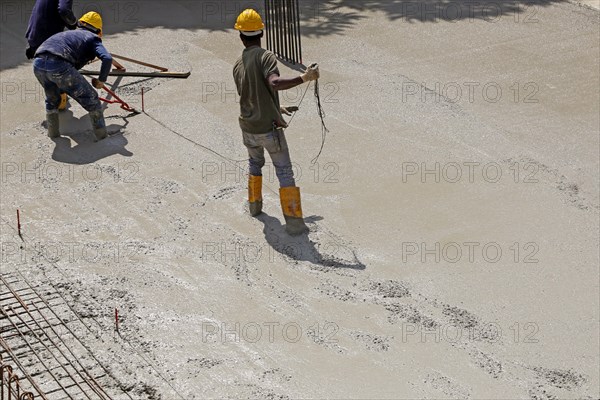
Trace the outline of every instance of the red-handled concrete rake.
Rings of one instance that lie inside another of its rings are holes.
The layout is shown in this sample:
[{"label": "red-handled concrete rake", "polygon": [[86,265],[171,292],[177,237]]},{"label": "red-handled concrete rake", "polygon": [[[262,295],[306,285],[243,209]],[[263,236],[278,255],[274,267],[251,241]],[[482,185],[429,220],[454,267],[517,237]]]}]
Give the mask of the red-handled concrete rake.
[{"label": "red-handled concrete rake", "polygon": [[137,114],[141,113],[129,105],[124,101],[116,95],[116,93],[111,90],[105,85],[103,85],[102,89],[106,91],[114,100],[110,100],[105,98],[100,97],[100,100],[106,103],[111,104],[120,104],[121,109]]}]

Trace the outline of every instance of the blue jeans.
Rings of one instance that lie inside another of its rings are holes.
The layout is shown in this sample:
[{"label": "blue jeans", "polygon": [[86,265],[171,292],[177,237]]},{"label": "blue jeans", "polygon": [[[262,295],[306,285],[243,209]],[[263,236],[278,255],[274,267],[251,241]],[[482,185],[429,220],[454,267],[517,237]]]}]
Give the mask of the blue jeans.
[{"label": "blue jeans", "polygon": [[35,76],[43,87],[46,95],[46,112],[51,113],[58,112],[58,108],[61,100],[61,93],[65,93],[75,100],[88,112],[97,111],[102,109],[98,94],[91,85],[70,63],[60,58],[43,54],[34,60],[33,66]]},{"label": "blue jeans", "polygon": [[268,151],[276,171],[281,187],[295,187],[295,180],[287,142],[282,129],[263,134],[254,134],[243,132],[243,141],[248,150],[249,156],[249,175],[262,176],[262,168],[265,164],[264,149]]}]

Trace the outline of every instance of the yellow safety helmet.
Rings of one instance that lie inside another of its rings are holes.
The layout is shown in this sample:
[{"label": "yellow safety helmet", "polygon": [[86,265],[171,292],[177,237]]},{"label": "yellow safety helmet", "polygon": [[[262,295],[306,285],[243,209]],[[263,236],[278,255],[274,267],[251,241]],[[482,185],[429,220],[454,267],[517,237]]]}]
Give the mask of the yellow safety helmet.
[{"label": "yellow safety helmet", "polygon": [[101,16],[98,12],[91,11],[82,16],[79,20],[80,23],[86,24],[94,28],[99,31],[99,35],[103,34],[102,33],[103,24]]},{"label": "yellow safety helmet", "polygon": [[254,32],[264,30],[265,26],[259,13],[253,9],[245,9],[238,17],[234,28],[239,31],[246,32]]}]

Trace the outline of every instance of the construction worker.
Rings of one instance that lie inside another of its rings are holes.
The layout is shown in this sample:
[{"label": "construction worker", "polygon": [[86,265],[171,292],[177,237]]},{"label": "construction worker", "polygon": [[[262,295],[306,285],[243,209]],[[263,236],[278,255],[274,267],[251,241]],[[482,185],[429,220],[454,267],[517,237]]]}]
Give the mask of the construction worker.
[{"label": "construction worker", "polygon": [[264,24],[260,15],[254,9],[246,9],[238,16],[235,29],[240,31],[240,37],[245,47],[242,55],[235,64],[233,73],[240,100],[241,113],[239,121],[243,136],[243,141],[248,150],[249,156],[249,204],[251,216],[258,216],[262,211],[262,168],[265,164],[264,149],[268,151],[275,168],[280,185],[280,200],[286,223],[286,231],[292,236],[308,233],[308,228],[304,223],[301,206],[300,189],[296,186],[287,143],[283,130],[287,125],[282,116],[282,112],[288,112],[280,106],[278,91],[290,89],[309,81],[317,80],[319,76],[318,66],[311,67],[301,76],[290,79],[281,78],[277,65],[276,55],[260,46],[263,35]]},{"label": "construction worker", "polygon": [[[111,68],[112,58],[102,43],[102,18],[97,12],[88,12],[78,21],[78,29],[55,34],[40,45],[35,54],[34,67],[34,74],[45,90],[48,131],[48,137],[53,138],[60,136],[59,127],[58,107],[60,102],[60,93],[65,92],[89,112],[97,141],[105,138],[107,134],[102,108],[97,91],[93,88],[99,89],[103,87]],[[78,70],[97,57],[102,61],[101,71],[98,79],[94,78],[91,86]]]},{"label": "construction worker", "polygon": [[[36,0],[29,22],[26,34],[28,45],[25,54],[28,59],[32,59],[39,46],[46,40],[55,34],[63,31],[67,28],[73,31],[77,26],[77,20],[72,10],[72,0]],[[59,106],[59,110],[66,110],[67,102],[67,97],[65,93],[61,93],[61,102]]]}]

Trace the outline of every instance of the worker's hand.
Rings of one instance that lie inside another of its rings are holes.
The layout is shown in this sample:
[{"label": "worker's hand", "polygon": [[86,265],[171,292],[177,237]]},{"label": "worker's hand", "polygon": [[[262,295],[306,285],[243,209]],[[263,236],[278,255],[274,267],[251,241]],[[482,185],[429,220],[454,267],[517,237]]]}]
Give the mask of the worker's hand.
[{"label": "worker's hand", "polygon": [[33,59],[35,55],[35,50],[30,47],[28,47],[25,53],[27,58],[29,59]]},{"label": "worker's hand", "polygon": [[103,82],[96,78],[92,78],[92,86],[93,86],[97,89],[102,89],[104,86],[104,82]]},{"label": "worker's hand", "polygon": [[77,27],[77,23],[76,23],[72,25],[66,25],[67,29],[70,30],[75,30]]},{"label": "worker's hand", "polygon": [[320,77],[320,73],[318,64],[314,63],[315,64],[310,65],[306,70],[301,76],[303,82],[314,81],[319,79]]},{"label": "worker's hand", "polygon": [[291,116],[293,112],[299,111],[297,110],[300,109],[296,106],[289,106],[285,107],[281,106],[280,109],[281,113],[285,115]]}]

